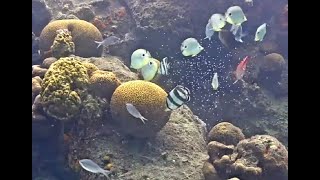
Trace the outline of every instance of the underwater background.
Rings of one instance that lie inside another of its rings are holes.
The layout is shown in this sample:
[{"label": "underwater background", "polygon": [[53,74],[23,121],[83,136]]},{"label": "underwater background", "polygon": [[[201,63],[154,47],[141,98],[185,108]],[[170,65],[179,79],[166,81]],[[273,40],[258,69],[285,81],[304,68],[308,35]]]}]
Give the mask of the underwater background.
[{"label": "underwater background", "polygon": [[[222,180],[228,179],[253,180],[279,180],[288,179],[288,0],[83,0],[32,0],[32,180],[100,180],[109,178],[116,180]],[[206,27],[212,15],[218,13],[227,16],[228,9],[238,5],[242,10],[247,20],[241,24],[244,33],[243,42],[237,41],[231,29],[232,23],[228,22],[210,38],[206,38]],[[190,90],[189,99],[175,109],[166,111],[168,99],[173,98],[171,92],[179,85]],[[195,38],[203,50],[193,56],[185,56],[182,52],[182,43],[188,38]],[[151,54],[152,58],[142,60],[147,64],[138,69],[132,67],[132,54],[140,48]],[[146,80],[144,70],[150,61],[155,62],[157,68],[151,80]],[[80,162],[84,159],[90,159],[102,168],[98,171],[88,170]],[[259,26],[266,22],[266,34],[260,42],[254,40]],[[143,121],[133,115],[125,104],[132,103],[147,120]],[[247,56],[249,60],[244,68],[244,75],[235,83],[239,67]],[[166,56],[169,63],[167,74],[159,74]],[[218,76],[219,86],[216,90],[212,84],[215,72]],[[108,174],[108,178],[100,172],[104,169]],[[114,37],[112,42],[108,37]]]}]

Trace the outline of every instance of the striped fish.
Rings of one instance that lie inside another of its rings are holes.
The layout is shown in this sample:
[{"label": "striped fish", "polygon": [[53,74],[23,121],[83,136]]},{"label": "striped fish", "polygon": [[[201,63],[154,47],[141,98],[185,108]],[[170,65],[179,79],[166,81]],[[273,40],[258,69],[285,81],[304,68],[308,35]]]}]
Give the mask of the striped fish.
[{"label": "striped fish", "polygon": [[158,74],[164,75],[168,75],[168,71],[170,68],[168,61],[167,62],[168,58],[166,57],[164,58],[163,59],[160,64],[160,66],[158,70]]},{"label": "striped fish", "polygon": [[178,108],[184,104],[185,103],[189,101],[190,101],[190,90],[187,88],[183,86],[179,85],[177,85],[174,89],[170,91],[168,97],[167,95],[166,104],[167,108],[166,111],[174,110]]}]

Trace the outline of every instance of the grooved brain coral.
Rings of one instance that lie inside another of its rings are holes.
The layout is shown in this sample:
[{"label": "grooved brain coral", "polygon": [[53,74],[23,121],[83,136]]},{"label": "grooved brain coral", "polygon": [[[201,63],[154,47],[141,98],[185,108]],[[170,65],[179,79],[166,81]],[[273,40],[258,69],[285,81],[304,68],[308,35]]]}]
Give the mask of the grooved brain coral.
[{"label": "grooved brain coral", "polygon": [[[135,80],[133,81],[125,82],[116,89],[112,96],[110,104],[111,113],[113,121],[117,124],[124,133],[129,134],[136,137],[151,137],[156,135],[168,121],[170,113],[165,111],[166,105],[165,101],[166,101],[167,94],[162,88],[155,84],[151,82],[140,80]],[[126,107],[126,103],[130,103],[134,105],[141,114],[148,120],[144,123],[139,119],[134,117],[127,111]]]},{"label": "grooved brain coral", "polygon": [[92,24],[88,22],[82,20],[72,19],[66,19],[64,20],[58,20],[50,22],[42,31],[40,35],[39,48],[42,51],[49,51],[53,43],[54,39],[56,35],[56,31],[60,29],[68,29],[71,33],[73,41],[75,45],[75,55],[83,57],[100,57],[102,53],[102,48],[97,48],[97,44],[93,41],[102,41],[103,39],[101,34],[99,30]]},{"label": "grooved brain coral", "polygon": [[90,90],[96,95],[102,98],[106,98],[109,102],[110,100],[112,95],[115,90],[121,83],[118,79],[113,72],[104,71],[100,70],[97,70],[93,72],[92,75],[89,80],[90,84]]},{"label": "grooved brain coral", "polygon": [[86,94],[89,78],[87,73],[87,69],[83,66],[81,62],[72,57],[65,58],[61,58],[57,61],[52,64],[45,75],[41,85],[42,88],[41,93],[42,102],[44,103],[44,110],[48,115],[61,120],[68,120],[79,114],[82,100],[81,98]]}]

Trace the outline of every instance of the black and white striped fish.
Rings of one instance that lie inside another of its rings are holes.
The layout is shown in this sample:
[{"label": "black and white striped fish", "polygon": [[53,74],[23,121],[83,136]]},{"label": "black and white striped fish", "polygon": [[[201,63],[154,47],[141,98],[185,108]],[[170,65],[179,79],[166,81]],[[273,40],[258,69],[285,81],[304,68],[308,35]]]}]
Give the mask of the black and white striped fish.
[{"label": "black and white striped fish", "polygon": [[164,75],[168,75],[168,71],[170,68],[170,66],[167,60],[169,59],[166,57],[164,58],[163,59],[160,63],[160,66],[158,70],[158,74]]},{"label": "black and white striped fish", "polygon": [[167,108],[166,111],[174,110],[178,108],[184,104],[185,103],[189,101],[190,101],[190,90],[187,88],[183,86],[179,85],[177,85],[174,89],[170,91],[168,95],[166,100],[166,104]]}]

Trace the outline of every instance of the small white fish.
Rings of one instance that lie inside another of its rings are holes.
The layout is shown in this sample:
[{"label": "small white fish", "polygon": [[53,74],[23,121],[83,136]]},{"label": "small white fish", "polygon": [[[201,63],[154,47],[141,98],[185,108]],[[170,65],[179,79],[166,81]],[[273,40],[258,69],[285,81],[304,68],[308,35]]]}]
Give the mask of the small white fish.
[{"label": "small white fish", "polygon": [[217,90],[219,86],[218,78],[218,74],[216,73],[214,73],[214,75],[212,79],[212,83],[211,83],[213,90]]},{"label": "small white fish", "polygon": [[243,43],[243,42],[242,38],[246,36],[247,34],[248,33],[243,33],[242,28],[242,26],[240,25],[232,25],[231,29],[230,30],[234,36],[236,41]]},{"label": "small white fish", "polygon": [[195,38],[188,38],[184,40],[181,45],[180,49],[183,55],[186,56],[190,56],[195,57],[197,55],[204,49]]},{"label": "small white fish", "polygon": [[160,64],[160,66],[158,70],[158,73],[162,75],[167,75],[169,74],[168,71],[170,68],[170,63],[167,62],[168,58],[167,57],[163,58],[163,59]]},{"label": "small white fish", "polygon": [[145,125],[145,121],[147,121],[147,119],[143,117],[133,104],[129,103],[126,103],[126,108],[129,113],[134,117],[140,119]]},{"label": "small white fish", "polygon": [[130,41],[135,40],[133,33],[129,32],[127,33],[126,33],[124,37],[124,41]]},{"label": "small white fish", "polygon": [[242,9],[240,8],[242,7],[236,6],[232,6],[228,8],[225,14],[225,18],[227,22],[233,25],[240,25],[244,22],[248,20],[247,19]]},{"label": "small white fish", "polygon": [[266,23],[265,23],[261,25],[257,28],[255,35],[255,39],[253,40],[258,41],[262,41],[264,38],[266,34]]},{"label": "small white fish", "polygon": [[147,59],[151,58],[151,56],[150,52],[144,49],[138,49],[134,51],[131,56],[131,61],[130,68],[137,69],[137,70],[140,69],[148,63],[150,61]]},{"label": "small white fish", "polygon": [[91,160],[89,159],[81,159],[83,160],[79,160],[79,164],[80,164],[82,168],[90,172],[95,173],[100,173],[104,175],[109,179],[109,176],[108,176],[111,172],[107,170],[102,169],[101,167]]},{"label": "small white fish", "polygon": [[96,41],[94,42],[98,44],[97,47],[98,48],[102,45],[106,47],[112,45],[114,45],[120,43],[120,41],[121,41],[119,37],[113,36],[111,36],[104,39],[104,40],[100,42],[101,41]]},{"label": "small white fish", "polygon": [[210,18],[206,26],[205,33],[206,37],[203,39],[209,39],[210,42],[211,38],[214,34],[214,29],[213,31],[211,23]]},{"label": "small white fish", "polygon": [[226,25],[226,21],[225,17],[221,14],[215,13],[217,14],[213,14],[210,18],[211,25],[213,30],[216,31],[221,31],[222,28]]}]

